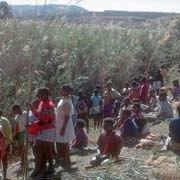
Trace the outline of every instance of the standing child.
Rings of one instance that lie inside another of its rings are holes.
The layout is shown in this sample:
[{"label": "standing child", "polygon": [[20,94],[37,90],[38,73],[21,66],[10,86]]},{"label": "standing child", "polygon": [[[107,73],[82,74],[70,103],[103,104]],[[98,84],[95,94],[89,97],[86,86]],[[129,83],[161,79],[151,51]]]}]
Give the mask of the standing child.
[{"label": "standing child", "polygon": [[16,104],[12,106],[12,112],[14,113],[15,117],[16,124],[16,128],[14,136],[14,140],[15,139],[17,140],[17,144],[18,154],[22,156],[24,144],[25,136],[26,125],[27,113],[26,111],[22,111],[21,107],[17,104]]},{"label": "standing child", "polygon": [[81,91],[79,91],[79,96],[76,108],[77,112],[77,115],[78,119],[83,119],[86,123],[87,132],[89,129],[89,106],[90,106],[87,98],[83,92]]},{"label": "standing child", "polygon": [[94,120],[94,129],[98,128],[102,125],[100,124],[101,122],[101,110],[102,100],[100,95],[99,94],[98,90],[96,89],[95,88],[94,93],[91,97],[91,113],[92,117]]},{"label": "standing child", "polygon": [[0,109],[0,159],[2,162],[3,172],[3,176],[4,180],[8,180],[7,176],[8,160],[8,154],[10,150],[10,145],[12,142],[12,138],[10,126],[8,119],[2,116],[2,112]]},{"label": "standing child", "polygon": [[154,79],[155,81],[155,86],[157,95],[159,95],[159,90],[160,92],[161,87],[163,87],[163,76],[161,75],[161,71],[162,70],[158,69]]},{"label": "standing child", "polygon": [[74,110],[74,114],[72,116],[73,124],[76,125],[77,117],[77,110],[76,109],[78,101],[78,97],[75,95],[74,94],[74,90],[75,89],[71,88],[71,98],[73,105]]},{"label": "standing child", "polygon": [[111,117],[113,116],[113,104],[115,100],[120,100],[122,98],[121,94],[114,89],[112,88],[112,84],[113,83],[109,82],[106,84],[106,88],[103,94],[103,100],[104,98],[103,105],[103,114],[104,118]]}]

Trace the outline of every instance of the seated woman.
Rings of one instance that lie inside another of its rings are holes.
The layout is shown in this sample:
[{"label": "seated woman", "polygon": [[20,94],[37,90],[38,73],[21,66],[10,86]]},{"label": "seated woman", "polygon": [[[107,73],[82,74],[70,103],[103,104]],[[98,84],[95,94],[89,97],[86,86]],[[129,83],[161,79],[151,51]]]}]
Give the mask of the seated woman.
[{"label": "seated woman", "polygon": [[115,133],[117,132],[113,131],[113,126],[114,122],[112,118],[107,118],[105,119],[104,120],[104,132],[101,133],[98,139],[98,142],[97,142],[99,154],[94,157],[91,161],[91,165],[93,166],[97,166],[101,164],[104,160],[111,158],[115,158],[115,159],[119,156],[122,146],[122,140],[120,136]]},{"label": "seated woman", "polygon": [[123,139],[123,146],[127,146],[129,147],[135,145],[137,138],[139,134],[139,129],[135,122],[134,121],[131,117],[131,111],[127,109],[126,109],[122,111],[121,118],[120,130],[122,139]]},{"label": "seated woman", "polygon": [[85,128],[85,121],[80,119],[78,119],[76,123],[76,127],[75,128],[76,132],[75,133],[76,137],[73,141],[73,143],[72,143],[70,152],[71,154],[78,153],[84,150],[84,148],[86,148],[88,144],[88,138]]},{"label": "seated woman", "polygon": [[132,117],[137,125],[139,129],[139,136],[142,137],[143,137],[150,133],[150,130],[149,125],[146,118],[145,117],[141,111],[141,107],[140,103],[134,103],[132,107]]},{"label": "seated woman", "polygon": [[139,132],[139,130],[136,124],[132,118],[131,117],[131,111],[127,109],[123,110],[121,117],[121,126],[120,124],[121,137],[124,139],[130,137],[137,137]]},{"label": "seated woman", "polygon": [[169,136],[166,143],[166,148],[176,152],[180,152],[180,105],[179,103],[177,107],[178,117],[175,118],[170,121],[169,130]]},{"label": "seated woman", "polygon": [[157,117],[164,118],[172,118],[173,116],[173,110],[170,103],[168,102],[167,97],[167,93],[163,92],[160,92],[159,97],[159,101],[157,111]]}]

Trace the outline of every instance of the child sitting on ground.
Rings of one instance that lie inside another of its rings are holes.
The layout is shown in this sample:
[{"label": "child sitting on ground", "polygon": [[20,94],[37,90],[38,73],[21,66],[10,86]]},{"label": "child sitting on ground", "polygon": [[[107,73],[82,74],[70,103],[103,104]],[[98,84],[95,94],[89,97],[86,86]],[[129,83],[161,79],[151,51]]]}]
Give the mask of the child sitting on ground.
[{"label": "child sitting on ground", "polygon": [[88,144],[88,138],[85,128],[85,121],[80,119],[78,119],[76,123],[76,128],[75,126],[76,133],[75,131],[76,136],[75,141],[74,139],[71,147],[71,154],[78,153],[84,150],[84,148],[86,148]]},{"label": "child sitting on ground", "polygon": [[137,125],[139,129],[139,136],[141,137],[145,136],[150,133],[150,130],[149,125],[146,118],[145,117],[141,111],[141,107],[140,103],[134,103],[132,107],[132,117]]},{"label": "child sitting on ground", "polygon": [[157,117],[164,118],[172,118],[173,116],[173,110],[170,103],[168,102],[167,97],[167,93],[163,92],[160,92],[159,97],[159,101],[157,111]]},{"label": "child sitting on ground", "polygon": [[156,96],[156,91],[152,89],[153,90],[150,90],[148,99],[149,107],[149,108],[152,112],[154,109],[155,108],[156,108],[158,101],[157,97]]},{"label": "child sitting on ground", "polygon": [[98,139],[98,143],[97,141],[98,146],[99,154],[91,160],[91,165],[93,166],[97,166],[101,164],[104,160],[111,158],[115,158],[115,159],[119,156],[122,146],[122,140],[120,136],[115,133],[117,132],[113,131],[113,126],[114,122],[112,118],[107,118],[105,119],[104,120],[104,132],[100,134],[100,135]]}]

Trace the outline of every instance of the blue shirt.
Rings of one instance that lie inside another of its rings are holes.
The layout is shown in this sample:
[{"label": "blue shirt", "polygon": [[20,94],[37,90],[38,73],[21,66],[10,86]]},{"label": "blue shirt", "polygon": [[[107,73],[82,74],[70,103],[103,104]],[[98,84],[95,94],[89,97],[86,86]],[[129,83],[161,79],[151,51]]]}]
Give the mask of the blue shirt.
[{"label": "blue shirt", "polygon": [[124,124],[121,134],[122,138],[127,137],[137,137],[139,132],[139,130],[135,122],[133,121],[135,120],[129,119],[125,121]]},{"label": "blue shirt", "polygon": [[91,98],[92,106],[92,107],[96,106],[100,106],[101,98],[102,97],[98,95],[98,96],[93,95]]},{"label": "blue shirt", "polygon": [[175,117],[177,118],[174,118],[170,121],[169,130],[172,140],[173,140],[178,143],[180,143],[180,117]]}]

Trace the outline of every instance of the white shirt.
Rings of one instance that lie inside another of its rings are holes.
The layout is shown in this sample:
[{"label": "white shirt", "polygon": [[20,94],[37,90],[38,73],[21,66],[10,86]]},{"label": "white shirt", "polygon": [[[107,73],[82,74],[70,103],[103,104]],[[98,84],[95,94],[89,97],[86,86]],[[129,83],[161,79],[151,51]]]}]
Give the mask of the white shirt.
[{"label": "white shirt", "polygon": [[26,124],[27,112],[25,111],[21,113],[23,114],[19,115],[19,114],[15,116],[15,121],[18,123],[19,127],[19,131],[20,133],[24,131],[25,131],[26,127],[25,128]]},{"label": "white shirt", "polygon": [[[61,99],[58,104],[57,108],[56,121],[56,132],[57,142],[62,143],[68,143],[74,139],[75,137],[74,127],[73,125],[72,116],[74,113],[72,101],[71,99]],[[65,134],[63,135],[64,136],[60,135],[60,131],[63,125],[64,119],[64,110],[63,108],[64,104],[68,104],[71,108],[70,114],[69,115],[69,119],[65,130]]]}]

